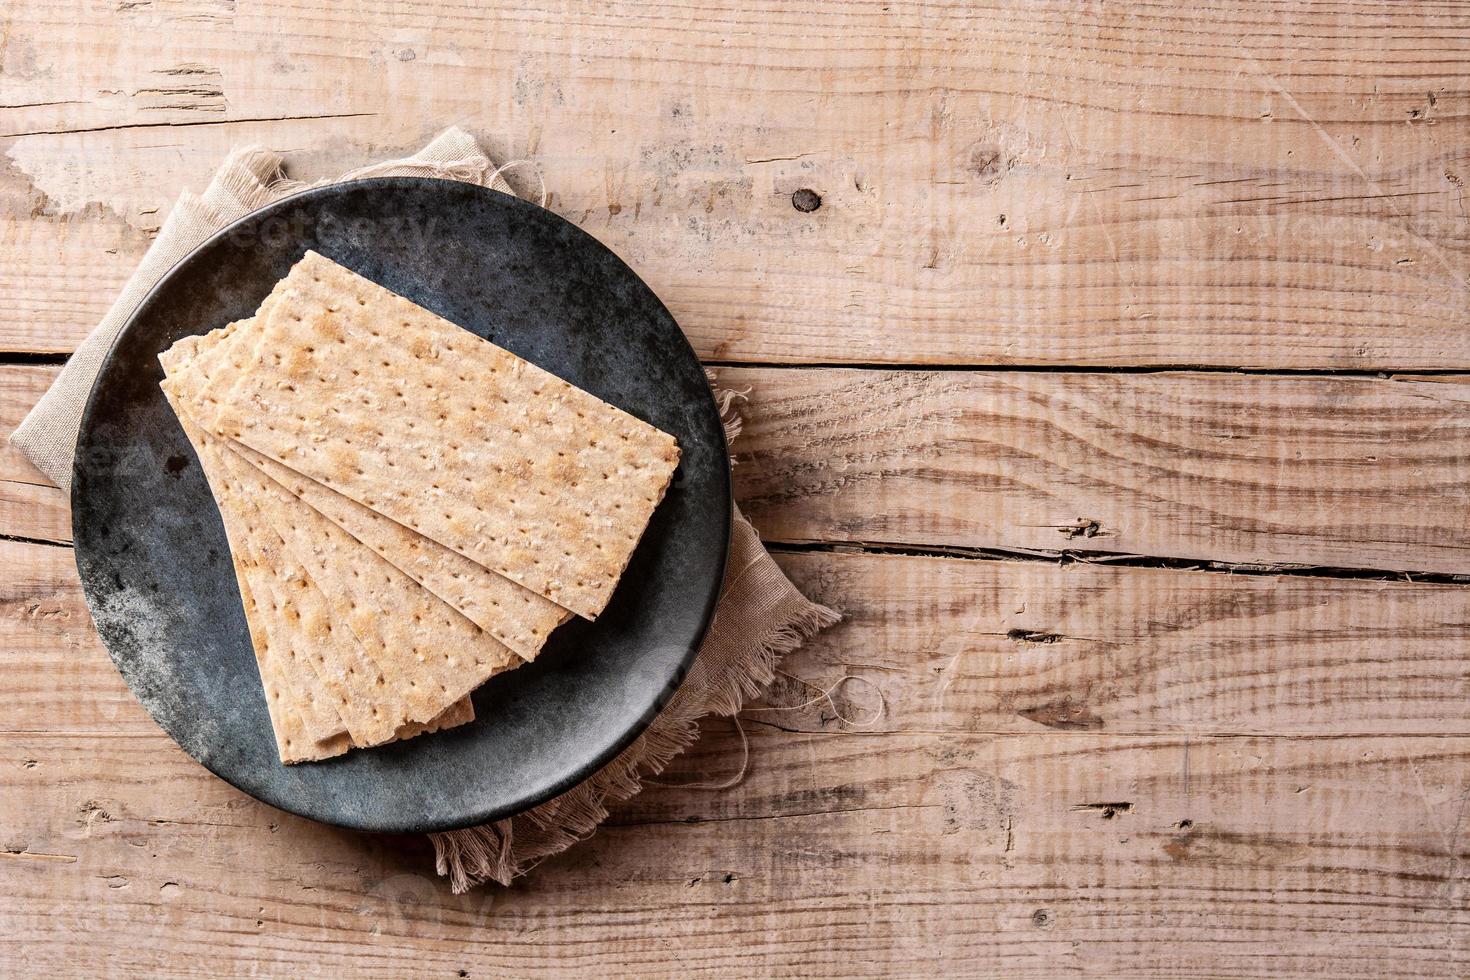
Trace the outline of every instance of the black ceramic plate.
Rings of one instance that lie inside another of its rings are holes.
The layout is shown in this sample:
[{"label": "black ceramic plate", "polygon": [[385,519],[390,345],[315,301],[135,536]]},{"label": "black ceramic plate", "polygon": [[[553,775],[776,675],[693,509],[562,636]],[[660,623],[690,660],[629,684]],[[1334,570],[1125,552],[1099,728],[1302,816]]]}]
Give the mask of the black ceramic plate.
[{"label": "black ceramic plate", "polygon": [[[249,794],[290,812],[346,827],[382,831],[443,830],[497,819],[528,808],[570,787],[611,759],[643,729],[679,683],[710,621],[725,565],[731,507],[728,464],[720,421],[700,365],[674,320],[649,288],[610,251],[563,219],[517,199],[463,183],[387,177],[309,190],[250,215],[195,250],[164,278],[132,317],[104,364],[83,419],[75,463],[72,503],[77,564],[96,626],[127,683],[159,724],[194,758]],[[193,452],[157,386],[162,376],[155,356],[178,339],[249,315],[309,247],[678,437],[681,465],[604,614],[593,624],[576,618],[556,631],[537,661],[488,682],[473,698],[478,719],[468,726],[323,762],[284,767],[278,760],[219,515]]]}]

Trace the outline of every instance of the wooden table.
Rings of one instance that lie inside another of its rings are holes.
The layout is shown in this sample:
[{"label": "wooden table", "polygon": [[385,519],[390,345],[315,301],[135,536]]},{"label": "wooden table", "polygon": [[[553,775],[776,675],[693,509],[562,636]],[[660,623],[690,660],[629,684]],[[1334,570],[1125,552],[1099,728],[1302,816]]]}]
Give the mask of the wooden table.
[{"label": "wooden table", "polygon": [[[18,0],[0,9],[0,416],[13,427],[118,291],[182,187],[199,189],[229,148],[254,141],[286,151],[293,174],[318,177],[413,148],[450,123],[471,128],[498,157],[534,159],[551,191],[549,205],[621,253],[665,299],[702,355],[752,395],[737,467],[739,497],[790,575],[847,620],[794,657],[763,707],[799,704],[847,673],[836,705],[741,716],[752,743],[749,776],[729,791],[654,788],[621,808],[594,838],[510,887],[450,896],[420,839],[354,836],[277,813],[214,779],[163,736],[125,689],[90,627],[71,561],[67,500],[11,452],[0,463],[0,973],[19,975],[247,974],[413,976],[604,974],[1466,976],[1470,823],[1470,222],[1470,4],[1395,3],[726,2],[306,3],[271,0]],[[739,765],[738,736],[720,719],[669,780],[717,779]]]}]

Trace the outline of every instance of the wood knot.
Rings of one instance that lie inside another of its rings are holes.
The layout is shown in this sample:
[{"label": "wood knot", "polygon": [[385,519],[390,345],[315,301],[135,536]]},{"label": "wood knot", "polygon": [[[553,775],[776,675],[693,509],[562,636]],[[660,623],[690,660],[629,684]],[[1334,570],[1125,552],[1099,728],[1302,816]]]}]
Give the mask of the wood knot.
[{"label": "wood knot", "polygon": [[1085,703],[1075,703],[1069,695],[1061,700],[1017,711],[1020,716],[1048,727],[1060,730],[1079,730],[1084,731],[1099,730],[1104,727],[1103,719],[1090,710]]},{"label": "wood knot", "polygon": [[967,168],[970,175],[987,187],[993,187],[1002,181],[1014,167],[1016,162],[1003,146],[990,142],[982,142],[971,146]]},{"label": "wood knot", "polygon": [[807,213],[813,212],[821,206],[823,198],[816,192],[809,188],[802,188],[795,191],[792,196],[792,205],[798,212]]},{"label": "wood knot", "polygon": [[1078,518],[1074,524],[1063,526],[1058,529],[1061,534],[1069,540],[1080,538],[1093,538],[1102,533],[1103,529],[1101,523],[1094,519]]}]

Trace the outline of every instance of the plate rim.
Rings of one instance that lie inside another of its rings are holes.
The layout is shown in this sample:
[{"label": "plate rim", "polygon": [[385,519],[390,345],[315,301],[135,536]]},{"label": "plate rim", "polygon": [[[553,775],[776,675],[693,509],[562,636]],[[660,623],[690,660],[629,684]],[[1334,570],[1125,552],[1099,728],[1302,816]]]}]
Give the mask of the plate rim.
[{"label": "plate rim", "polygon": [[88,576],[82,572],[79,549],[83,474],[81,447],[85,433],[95,428],[97,404],[106,377],[117,367],[119,351],[142,317],[151,312],[167,286],[186,272],[186,265],[249,222],[257,221],[307,200],[354,191],[437,185],[508,206],[544,214],[592,247],[608,254],[647,291],[675,329],[678,342],[698,367],[708,372],[679,322],[653,288],[613,249],[567,218],[517,196],[477,184],[445,178],[418,176],[381,176],[340,181],[301,189],[239,216],[185,252],[138,301],[101,358],[80,417],[72,456],[70,493],[73,557],[94,629],[132,695],[153,721],[185,755],[221,780],[265,805],[315,822],[365,833],[436,833],[469,828],[524,813],[572,789],[606,767],[650,727],[684,683],[713,623],[728,569],[734,505],[733,475],[724,421],[711,383],[705,387],[708,404],[715,420],[723,478],[716,483],[726,499],[715,583],[706,597],[696,637],[645,714],[586,764],[514,802],[461,819],[404,823],[332,820],[283,805],[284,801],[263,798],[214,766],[212,759],[201,759],[191,753],[138,695],[108,641],[96,627],[97,613]]}]

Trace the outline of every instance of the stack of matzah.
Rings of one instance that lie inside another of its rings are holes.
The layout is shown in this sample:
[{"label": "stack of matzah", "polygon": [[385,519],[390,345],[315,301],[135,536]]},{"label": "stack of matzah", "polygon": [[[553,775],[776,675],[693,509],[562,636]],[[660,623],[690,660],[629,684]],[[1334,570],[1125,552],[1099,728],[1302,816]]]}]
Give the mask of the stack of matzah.
[{"label": "stack of matzah", "polygon": [[198,456],[222,515],[281,759],[288,763],[319,759],[472,721],[469,693],[490,677],[534,658],[553,629],[574,613],[592,620],[605,606],[678,462],[674,438],[310,251],[249,319],[179,342],[159,357],[167,374],[162,386]]}]

